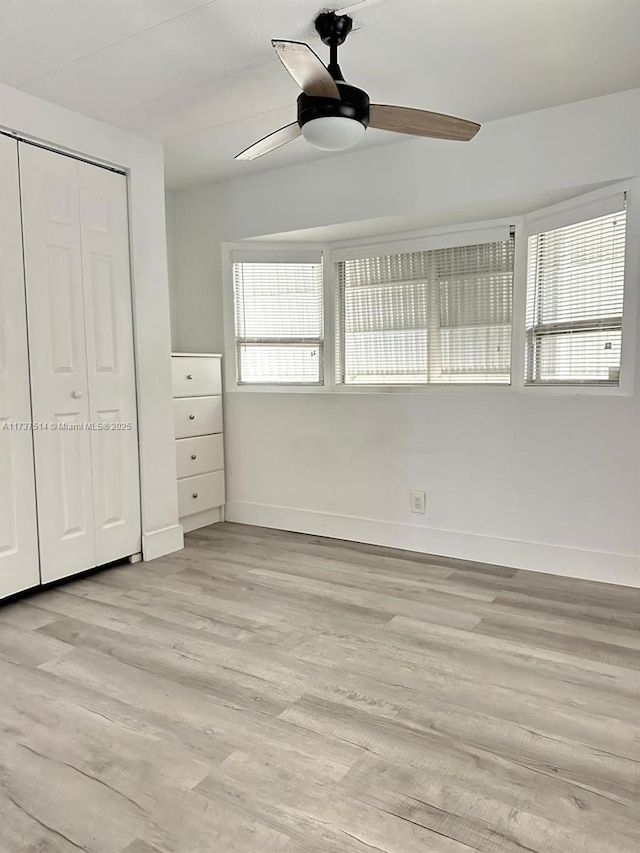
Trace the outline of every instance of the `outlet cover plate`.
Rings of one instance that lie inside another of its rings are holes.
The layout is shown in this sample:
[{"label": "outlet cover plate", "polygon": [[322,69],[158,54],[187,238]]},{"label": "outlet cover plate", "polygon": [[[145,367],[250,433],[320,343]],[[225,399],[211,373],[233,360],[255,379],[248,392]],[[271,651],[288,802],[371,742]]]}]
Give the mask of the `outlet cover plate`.
[{"label": "outlet cover plate", "polygon": [[426,500],[425,491],[413,490],[410,493],[410,507],[412,513],[422,514],[426,514]]}]

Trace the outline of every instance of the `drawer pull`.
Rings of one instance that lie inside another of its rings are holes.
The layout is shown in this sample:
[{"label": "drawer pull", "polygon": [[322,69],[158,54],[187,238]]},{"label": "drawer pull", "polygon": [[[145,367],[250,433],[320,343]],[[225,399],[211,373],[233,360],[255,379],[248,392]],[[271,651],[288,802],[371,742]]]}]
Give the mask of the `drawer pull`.
[{"label": "drawer pull", "polygon": [[190,414],[189,417],[190,420],[194,420],[195,419],[195,415],[194,414]]},{"label": "drawer pull", "polygon": [[195,460],[197,459],[197,455],[195,454],[191,454],[191,460]]},{"label": "drawer pull", "polygon": [[193,374],[187,374],[186,376],[187,380],[192,380],[193,378]]},{"label": "drawer pull", "polygon": [[191,494],[193,499],[197,499],[198,498],[198,494],[199,493],[195,492]]}]

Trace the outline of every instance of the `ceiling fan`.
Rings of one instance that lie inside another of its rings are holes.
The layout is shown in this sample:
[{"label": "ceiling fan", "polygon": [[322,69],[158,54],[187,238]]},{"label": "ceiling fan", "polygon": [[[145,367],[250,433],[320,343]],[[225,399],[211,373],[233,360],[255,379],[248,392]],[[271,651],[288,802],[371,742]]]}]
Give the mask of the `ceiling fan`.
[{"label": "ceiling fan", "polygon": [[292,41],[272,40],[272,44],[280,60],[302,90],[297,100],[297,120],[271,133],[238,154],[236,160],[253,160],[278,148],[302,134],[307,141],[319,149],[331,151],[346,150],[359,142],[368,126],[394,132],[449,140],[470,141],[481,127],[478,123],[443,114],[405,107],[371,104],[367,92],[345,82],[338,61],[338,48],[350,33],[353,25],[352,17],[334,12],[323,12],[315,20],[315,27],[321,39],[330,49],[330,61],[327,67],[306,43]]}]

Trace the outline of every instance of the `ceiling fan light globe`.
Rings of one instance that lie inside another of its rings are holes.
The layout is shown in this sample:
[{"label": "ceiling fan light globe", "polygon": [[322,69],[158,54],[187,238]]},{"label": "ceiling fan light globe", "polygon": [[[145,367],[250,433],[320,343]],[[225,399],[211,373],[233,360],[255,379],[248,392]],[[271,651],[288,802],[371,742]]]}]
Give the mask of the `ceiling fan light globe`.
[{"label": "ceiling fan light globe", "polygon": [[322,116],[306,122],[302,127],[302,134],[308,143],[321,150],[330,151],[339,151],[348,149],[358,144],[364,135],[366,127],[358,120],[342,116]]}]

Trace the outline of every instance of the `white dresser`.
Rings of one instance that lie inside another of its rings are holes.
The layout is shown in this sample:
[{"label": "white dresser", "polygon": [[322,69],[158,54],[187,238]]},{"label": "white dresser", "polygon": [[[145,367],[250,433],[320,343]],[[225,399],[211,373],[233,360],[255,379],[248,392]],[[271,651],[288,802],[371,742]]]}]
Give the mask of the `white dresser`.
[{"label": "white dresser", "polygon": [[173,353],[172,361],[174,421],[175,425],[178,501],[180,521],[185,532],[223,520],[225,495],[223,438],[221,356],[216,354],[199,354]]}]

